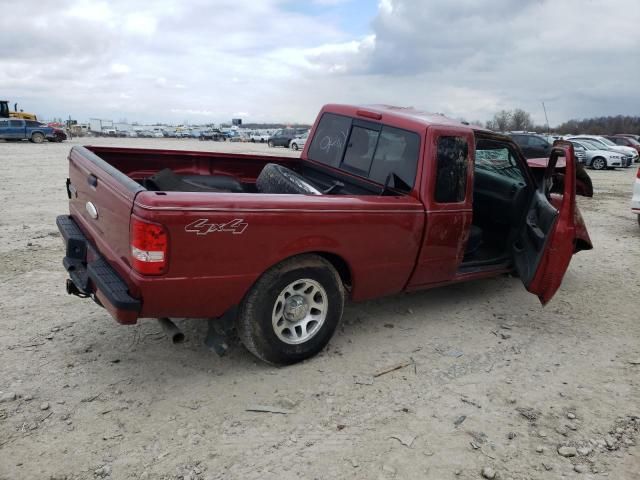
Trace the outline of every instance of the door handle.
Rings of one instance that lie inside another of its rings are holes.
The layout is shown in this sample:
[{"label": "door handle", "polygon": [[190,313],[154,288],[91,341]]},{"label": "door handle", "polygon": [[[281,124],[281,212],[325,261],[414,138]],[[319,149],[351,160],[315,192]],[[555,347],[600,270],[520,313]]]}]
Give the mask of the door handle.
[{"label": "door handle", "polygon": [[89,185],[95,188],[96,186],[97,188],[98,181],[98,177],[93,174],[89,174],[87,178],[87,181]]}]

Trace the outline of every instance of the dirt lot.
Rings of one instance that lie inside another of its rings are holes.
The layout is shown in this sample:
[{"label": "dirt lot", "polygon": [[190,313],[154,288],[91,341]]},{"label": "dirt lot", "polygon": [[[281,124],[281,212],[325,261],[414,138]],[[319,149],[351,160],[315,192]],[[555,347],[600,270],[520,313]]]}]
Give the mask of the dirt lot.
[{"label": "dirt lot", "polygon": [[[601,478],[640,479],[640,255],[640,229],[628,206],[635,169],[592,173],[596,197],[579,201],[596,249],[576,255],[556,297],[544,309],[516,278],[505,277],[348,306],[343,325],[325,352],[311,361],[284,369],[263,365],[237,344],[224,359],[206,350],[202,343],[206,322],[180,321],[188,341],[179,347],[169,344],[155,321],[145,321],[134,327],[119,326],[94,303],[65,294],[62,244],[54,223],[56,215],[67,211],[64,183],[67,173],[66,153],[75,140],[61,144],[0,143],[0,319],[3,331],[0,340],[0,479],[287,479],[291,478],[418,479],[479,479],[483,468],[492,468],[499,479]],[[199,142],[191,140],[93,139],[93,143],[172,148],[267,151],[262,145]],[[288,412],[283,414],[246,411],[253,405],[267,405]],[[373,379],[374,373],[400,363],[410,365]],[[574,456],[560,456],[558,446],[577,447],[563,452]]]}]

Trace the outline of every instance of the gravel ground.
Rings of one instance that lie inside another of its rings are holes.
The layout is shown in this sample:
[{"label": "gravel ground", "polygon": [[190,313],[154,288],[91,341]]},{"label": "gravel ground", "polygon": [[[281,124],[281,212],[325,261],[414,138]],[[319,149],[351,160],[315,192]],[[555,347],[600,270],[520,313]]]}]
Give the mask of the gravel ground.
[{"label": "gravel ground", "polygon": [[[72,143],[82,143],[267,152],[267,146],[160,139],[77,139],[60,144],[0,143],[0,324],[0,479],[287,479],[291,478],[416,479],[525,479],[586,478],[640,479],[640,321],[638,291],[640,284],[640,230],[629,206],[635,169],[591,173],[596,197],[578,200],[596,249],[576,255],[559,292],[544,309],[516,278],[503,277],[347,306],[344,322],[327,349],[311,361],[282,369],[261,364],[238,344],[222,359],[203,347],[205,322],[179,321],[188,338],[181,346],[170,345],[155,322],[146,320],[133,327],[119,326],[93,302],[69,296],[64,292],[63,247],[54,222],[56,215],[67,211],[64,183],[67,173],[66,155]],[[246,410],[260,404],[285,413],[254,412]],[[407,366],[374,378],[375,373],[398,364]]]}]

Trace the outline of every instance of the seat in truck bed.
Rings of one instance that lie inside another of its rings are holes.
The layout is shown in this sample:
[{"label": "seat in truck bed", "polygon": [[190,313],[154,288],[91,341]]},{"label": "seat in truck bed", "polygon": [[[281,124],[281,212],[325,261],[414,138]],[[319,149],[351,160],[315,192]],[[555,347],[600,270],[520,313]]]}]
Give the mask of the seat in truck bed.
[{"label": "seat in truck bed", "polygon": [[145,178],[142,185],[149,190],[156,191],[172,191],[195,192],[227,192],[238,193],[245,192],[242,184],[236,179],[232,177],[224,175],[178,175],[170,169],[166,168],[149,177]]}]

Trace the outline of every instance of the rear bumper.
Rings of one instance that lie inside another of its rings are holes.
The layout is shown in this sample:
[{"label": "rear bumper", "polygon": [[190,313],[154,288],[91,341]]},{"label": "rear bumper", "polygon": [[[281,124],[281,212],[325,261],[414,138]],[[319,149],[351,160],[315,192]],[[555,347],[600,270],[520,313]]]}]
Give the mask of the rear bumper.
[{"label": "rear bumper", "polygon": [[98,301],[121,324],[135,324],[142,307],[141,301],[130,296],[127,285],[99,252],[93,246],[82,232],[73,218],[67,215],[61,215],[56,218],[56,223],[65,243],[65,256],[63,260],[63,265],[69,274],[69,281],[74,286],[68,285],[67,290],[71,293],[84,297],[91,297]]}]

